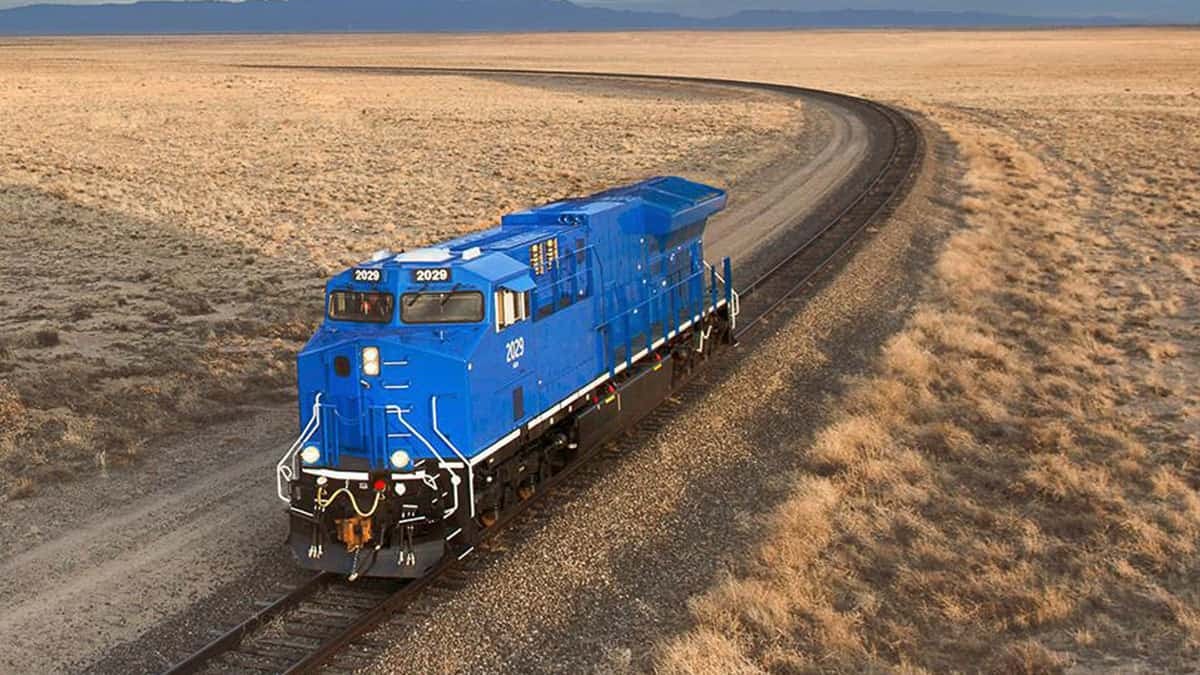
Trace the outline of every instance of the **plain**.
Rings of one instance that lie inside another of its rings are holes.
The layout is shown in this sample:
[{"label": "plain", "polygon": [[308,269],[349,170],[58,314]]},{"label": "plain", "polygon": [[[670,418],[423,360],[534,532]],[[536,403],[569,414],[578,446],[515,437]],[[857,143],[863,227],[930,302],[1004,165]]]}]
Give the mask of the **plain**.
[{"label": "plain", "polygon": [[[712,406],[729,417],[688,419],[706,432],[704,447],[793,457],[780,489],[740,526],[746,545],[691,599],[686,628],[671,619],[679,608],[640,605],[620,592],[579,585],[595,569],[541,577],[543,597],[562,598],[587,587],[590,602],[670,628],[648,640],[619,631],[601,649],[564,629],[574,624],[548,600],[508,632],[456,652],[462,663],[486,670],[512,664],[515,647],[533,644],[595,666],[686,672],[860,670],[1187,670],[1200,650],[1200,276],[1200,134],[1200,33],[1180,28],[1020,32],[853,32],[243,38],[5,42],[4,115],[12,121],[0,136],[3,220],[4,363],[7,446],[0,446],[11,498],[36,490],[36,467],[51,476],[63,459],[110,463],[194,408],[193,391],[236,408],[287,397],[289,352],[314,318],[297,294],[311,293],[323,272],[380,243],[401,245],[479,225],[502,207],[666,167],[735,183],[798,128],[794,111],[773,101],[645,99],[612,92],[496,92],[495,85],[449,78],[465,97],[446,96],[446,77],[404,81],[419,94],[385,106],[391,79],[248,71],[228,64],[403,65],[522,67],[686,74],[786,82],[868,96],[916,111],[951,140],[929,199],[956,214],[950,223],[908,223],[952,231],[931,267],[913,283],[901,324],[834,398],[795,401],[789,384],[846,357],[819,319],[868,322],[849,311],[823,313],[823,296],[777,332],[790,357],[733,377],[728,385],[787,425],[801,405],[814,416],[772,447],[744,447],[743,409]],[[619,551],[602,551],[585,530],[551,544],[532,541],[502,568],[600,559],[617,571]],[[478,589],[456,601],[481,616],[506,598]],[[683,433],[654,447],[666,455],[697,440]],[[414,214],[433,224],[426,229],[391,228]],[[868,250],[853,264],[888,267]],[[289,270],[287,278],[259,277],[262,268]],[[454,668],[433,653],[428,669]]]}]

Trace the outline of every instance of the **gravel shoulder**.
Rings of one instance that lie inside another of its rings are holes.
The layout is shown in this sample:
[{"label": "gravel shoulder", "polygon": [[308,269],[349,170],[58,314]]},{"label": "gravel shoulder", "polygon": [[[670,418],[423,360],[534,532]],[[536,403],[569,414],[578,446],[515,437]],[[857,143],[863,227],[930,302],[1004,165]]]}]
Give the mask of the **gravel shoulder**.
[{"label": "gravel shoulder", "polygon": [[[8,602],[0,621],[0,634],[22,637],[0,646],[0,671],[43,672],[55,671],[155,672],[201,645],[254,610],[256,601],[278,594],[282,586],[303,578],[282,544],[286,525],[274,500],[270,469],[295,429],[295,411],[287,403],[267,405],[235,419],[219,420],[199,433],[166,438],[153,451],[155,462],[104,472],[46,490],[30,499],[5,502],[0,535],[9,544],[0,550],[0,588]],[[795,109],[804,118],[799,137],[776,140],[762,150],[760,167],[733,189],[739,198],[714,233],[728,232],[726,241],[712,244],[720,253],[741,256],[753,248],[755,241],[732,223],[766,222],[785,185],[790,209],[800,210],[816,202],[853,167],[866,144],[851,125],[818,106]],[[698,157],[681,162],[683,172],[704,161]]]}]

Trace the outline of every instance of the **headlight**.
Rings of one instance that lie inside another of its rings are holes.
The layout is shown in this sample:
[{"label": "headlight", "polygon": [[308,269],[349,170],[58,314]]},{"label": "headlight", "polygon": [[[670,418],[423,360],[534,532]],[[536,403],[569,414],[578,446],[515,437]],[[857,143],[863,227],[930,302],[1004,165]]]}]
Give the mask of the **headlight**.
[{"label": "headlight", "polygon": [[402,469],[407,467],[411,460],[409,455],[404,450],[397,450],[391,454],[391,461],[394,467],[398,469]]},{"label": "headlight", "polygon": [[308,446],[303,448],[300,454],[302,461],[306,464],[311,465],[317,463],[320,459],[321,456],[319,448],[315,446]]},{"label": "headlight", "polygon": [[378,347],[364,347],[361,353],[362,369],[364,374],[370,376],[378,376],[380,372],[380,357]]}]

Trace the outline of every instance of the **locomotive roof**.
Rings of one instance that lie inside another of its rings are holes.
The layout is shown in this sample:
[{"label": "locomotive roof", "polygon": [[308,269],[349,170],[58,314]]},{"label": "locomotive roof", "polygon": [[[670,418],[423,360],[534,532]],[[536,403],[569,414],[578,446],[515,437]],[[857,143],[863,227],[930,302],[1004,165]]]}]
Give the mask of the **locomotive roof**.
[{"label": "locomotive roof", "polygon": [[721,189],[678,177],[657,177],[581,198],[572,198],[505,215],[498,226],[459,237],[430,248],[415,250],[398,255],[393,260],[399,263],[429,264],[463,262],[487,278],[497,279],[500,273],[509,274],[510,266],[492,258],[497,254],[506,254],[591,222],[597,216],[614,212],[618,215],[636,211],[638,227],[647,233],[663,235],[702,221],[726,206],[726,193]]},{"label": "locomotive roof", "polygon": [[507,215],[502,220],[501,229],[551,225],[574,226],[584,218],[615,210],[627,211],[638,210],[647,232],[666,233],[657,230],[673,231],[703,220],[725,207],[726,193],[721,189],[682,178],[669,176],[653,178],[629,185],[608,190],[587,197],[564,200]]}]

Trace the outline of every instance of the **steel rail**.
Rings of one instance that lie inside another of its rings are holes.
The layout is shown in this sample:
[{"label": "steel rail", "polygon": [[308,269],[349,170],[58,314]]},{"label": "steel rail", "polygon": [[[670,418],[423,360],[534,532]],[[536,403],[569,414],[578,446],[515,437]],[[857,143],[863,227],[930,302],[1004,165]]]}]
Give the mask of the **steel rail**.
[{"label": "steel rail", "polygon": [[[882,167],[871,179],[868,185],[820,229],[739,292],[745,299],[801,261],[801,257],[844,225],[848,230],[821,259],[806,266],[799,278],[737,331],[737,337],[744,336],[821,272],[856,240],[859,234],[889,208],[904,191],[904,184],[919,166],[921,141],[919,132],[905,113],[858,97],[789,85],[713,78],[640,74],[512,69],[414,67],[410,68],[318,66],[254,65],[246,68],[327,70],[409,74],[510,75],[527,76],[640,80],[668,83],[699,84],[759,90],[820,99],[849,108],[862,107],[882,116],[890,127],[892,146]],[[278,672],[307,673],[315,671],[352,642],[419,597],[420,593],[461,562],[449,556],[422,579],[397,582],[398,588],[345,627],[336,630],[311,651]],[[319,573],[166,671],[173,675],[198,673],[221,656],[236,651],[250,635],[300,607],[307,600],[343,580],[333,573]],[[595,446],[538,487],[538,491],[483,532],[482,541],[488,541],[599,454],[603,446]],[[905,156],[901,143],[906,136],[914,142],[909,156]],[[855,209],[866,205],[870,209],[855,222]],[[866,201],[871,195],[883,196],[877,205]],[[890,191],[882,189],[893,180],[896,184]]]},{"label": "steel rail", "polygon": [[[884,166],[863,191],[825,226],[811,236],[798,248],[761,275],[739,292],[743,299],[749,297],[759,288],[805,254],[840,225],[845,224],[856,208],[864,205],[868,196],[878,193],[888,180],[897,180],[895,188],[884,193],[884,199],[877,204],[870,205],[870,210],[858,223],[850,222],[851,231],[839,240],[833,250],[814,263],[785,291],[777,296],[770,305],[758,312],[737,330],[735,337],[741,338],[757,326],[781,305],[792,299],[801,288],[808,284],[842,253],[857,241],[859,235],[884,212],[893,206],[898,198],[905,193],[903,183],[911,178],[920,165],[922,146],[920,133],[908,116],[892,109],[867,101],[889,121],[893,130],[893,146]],[[905,139],[912,141],[911,156],[905,157]],[[907,165],[901,165],[907,159]]]},{"label": "steel rail", "polygon": [[[885,165],[885,169],[874,176],[870,184],[863,190],[833,218],[821,229],[813,234],[782,260],[775,264],[739,291],[743,297],[747,297],[784,267],[804,253],[830,230],[836,226],[867,198],[887,176],[887,171],[896,160],[899,153],[899,143],[893,143],[892,151]],[[892,116],[884,114],[888,120],[892,122]]]},{"label": "steel rail", "polygon": [[166,673],[181,675],[197,672],[218,656],[236,649],[248,635],[299,605],[304,600],[337,580],[337,575],[325,571],[314,575],[291,591],[260,610],[248,619],[224,633],[184,660],[172,666]]}]

